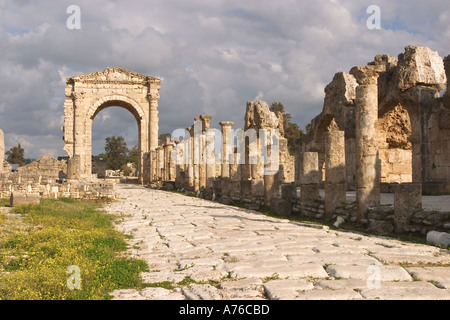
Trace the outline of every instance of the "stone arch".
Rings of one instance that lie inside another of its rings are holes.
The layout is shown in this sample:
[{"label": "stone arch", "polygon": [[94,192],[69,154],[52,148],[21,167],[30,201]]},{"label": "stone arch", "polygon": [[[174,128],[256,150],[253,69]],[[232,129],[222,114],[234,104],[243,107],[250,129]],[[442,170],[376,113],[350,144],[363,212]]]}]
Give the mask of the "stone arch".
[{"label": "stone arch", "polygon": [[136,119],[141,119],[145,117],[145,113],[141,106],[135,101],[128,96],[120,95],[109,95],[103,97],[96,102],[92,105],[86,115],[93,120],[97,114],[104,109],[108,107],[115,106],[121,107],[126,109],[131,112]]},{"label": "stone arch", "polygon": [[64,149],[69,154],[68,169],[68,179],[92,180],[91,168],[92,150],[92,122],[96,115],[103,109],[114,106],[125,108],[135,116],[138,126],[138,132],[140,155],[138,170],[139,181],[144,184],[150,181],[149,171],[150,165],[145,159],[149,159],[148,154],[158,146],[158,110],[159,90],[162,83],[159,79],[143,75],[119,68],[107,68],[106,70],[67,79],[66,94],[66,99],[64,104],[65,112],[64,140],[65,144]]}]

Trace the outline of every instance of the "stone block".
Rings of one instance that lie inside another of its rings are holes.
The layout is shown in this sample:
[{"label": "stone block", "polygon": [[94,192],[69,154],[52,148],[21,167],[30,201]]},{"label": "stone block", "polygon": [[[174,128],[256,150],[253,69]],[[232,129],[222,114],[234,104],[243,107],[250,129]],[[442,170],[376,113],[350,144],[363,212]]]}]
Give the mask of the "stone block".
[{"label": "stone block", "polygon": [[300,170],[300,184],[314,184],[319,183],[320,180],[318,158],[318,152],[304,152],[302,155]]},{"label": "stone block", "polygon": [[335,213],[337,208],[341,205],[346,202],[346,186],[345,182],[343,183],[325,183],[325,205],[324,209],[325,217],[327,220],[331,219],[331,216]]},{"label": "stone block", "polygon": [[262,179],[252,179],[251,182],[251,195],[254,196],[264,196],[264,180]]},{"label": "stone block", "polygon": [[244,196],[242,197],[251,195],[251,185],[252,181],[250,180],[241,180],[240,185],[241,191],[241,195]]},{"label": "stone block", "polygon": [[10,201],[10,205],[13,207],[23,205],[39,205],[40,203],[40,195],[38,194],[28,194],[21,192],[14,192],[11,194]]},{"label": "stone block", "polygon": [[406,183],[394,186],[394,217],[395,231],[399,233],[405,232],[405,227],[410,223],[410,218],[414,212],[422,209],[422,184],[418,183]]},{"label": "stone block", "polygon": [[292,201],[292,199],[296,197],[296,186],[292,183],[288,184],[282,184],[281,187],[281,195],[282,199],[283,199],[290,202]]},{"label": "stone block", "polygon": [[291,215],[293,211],[293,206],[291,202],[286,200],[277,198],[278,199],[272,199],[271,202],[271,211],[277,215],[282,217],[286,217]]}]

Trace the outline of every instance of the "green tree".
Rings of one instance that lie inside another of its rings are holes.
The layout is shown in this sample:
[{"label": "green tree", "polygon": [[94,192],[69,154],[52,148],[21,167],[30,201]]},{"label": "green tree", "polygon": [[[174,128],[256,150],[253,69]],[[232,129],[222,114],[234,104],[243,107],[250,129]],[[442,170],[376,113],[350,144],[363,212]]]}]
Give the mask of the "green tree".
[{"label": "green tree", "polygon": [[304,133],[297,124],[291,122],[292,118],[291,114],[287,113],[284,106],[281,102],[273,102],[270,107],[270,111],[276,113],[280,112],[283,116],[284,135],[288,142],[288,148],[291,155],[295,154],[295,143],[296,139],[300,138]]},{"label": "green tree", "polygon": [[163,133],[158,136],[158,142],[160,146],[164,145],[166,143],[166,139],[167,137],[171,137],[171,134],[169,133]]},{"label": "green tree", "polygon": [[126,143],[124,137],[120,136],[118,137],[112,136],[105,139],[106,143],[105,147],[105,151],[107,155],[106,162],[107,169],[114,170],[119,170],[127,161],[128,148]]},{"label": "green tree", "polygon": [[134,146],[128,150],[127,163],[129,162],[133,163],[137,166],[140,157],[140,153],[138,145],[136,145]]},{"label": "green tree", "polygon": [[24,148],[21,147],[20,142],[18,145],[13,147],[9,150],[6,152],[7,160],[10,164],[16,164],[20,166],[24,165],[26,163],[25,159],[24,154],[25,153]]}]

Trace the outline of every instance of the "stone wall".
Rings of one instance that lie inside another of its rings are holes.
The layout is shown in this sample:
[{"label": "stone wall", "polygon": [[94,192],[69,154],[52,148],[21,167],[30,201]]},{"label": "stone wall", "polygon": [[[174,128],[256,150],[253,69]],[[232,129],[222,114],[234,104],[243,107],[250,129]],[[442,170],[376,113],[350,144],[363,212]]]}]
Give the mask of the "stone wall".
[{"label": "stone wall", "polygon": [[14,173],[4,173],[0,174],[0,199],[8,199],[15,193],[37,195],[41,198],[57,199],[62,198],[68,198],[90,200],[114,200],[115,196],[112,184],[103,182],[84,182],[73,180],[60,180],[32,173],[23,174],[16,172]]},{"label": "stone wall", "polygon": [[67,178],[67,162],[63,160],[57,160],[47,155],[43,155],[38,159],[26,165],[19,167],[17,170],[21,176],[29,176],[27,175],[42,176],[47,178],[58,179],[63,179]]}]

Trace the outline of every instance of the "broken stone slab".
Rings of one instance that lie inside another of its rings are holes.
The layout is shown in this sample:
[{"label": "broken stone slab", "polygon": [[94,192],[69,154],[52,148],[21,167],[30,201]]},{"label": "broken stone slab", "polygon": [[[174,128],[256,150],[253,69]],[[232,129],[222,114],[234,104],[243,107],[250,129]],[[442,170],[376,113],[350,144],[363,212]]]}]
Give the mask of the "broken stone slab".
[{"label": "broken stone slab", "polygon": [[186,297],[189,300],[221,300],[222,298],[221,294],[220,294],[218,289],[208,284],[204,285],[196,284],[192,284],[182,288],[182,292]]},{"label": "broken stone slab", "polygon": [[379,253],[372,253],[371,256],[375,258],[384,264],[404,264],[413,265],[436,264],[450,264],[450,255],[435,255],[431,253],[427,255],[423,254],[408,253],[395,253],[381,252]]},{"label": "broken stone slab", "polygon": [[360,291],[361,296],[366,299],[373,300],[446,300],[450,299],[450,290],[440,289],[434,287],[428,287],[426,288],[414,286],[409,288],[403,287],[386,287],[382,286],[378,289],[365,289]]},{"label": "broken stone slab", "polygon": [[450,244],[450,235],[449,233],[433,231],[431,231],[427,233],[427,243],[433,245],[445,247],[448,247]]},{"label": "broken stone slab", "polygon": [[273,280],[268,282],[264,284],[264,289],[268,297],[272,300],[287,300],[292,299],[298,296],[300,292],[303,292],[311,290],[315,287],[313,284],[303,279],[298,280]]},{"label": "broken stone slab", "polygon": [[450,267],[409,267],[405,269],[412,275],[415,280],[428,281],[441,281],[443,282],[450,281]]},{"label": "broken stone slab", "polygon": [[361,300],[362,296],[357,292],[351,289],[340,289],[338,290],[316,290],[308,291],[300,294],[295,300]]},{"label": "broken stone slab", "polygon": [[[379,277],[379,281],[412,281],[412,278],[404,268],[397,266],[345,266],[331,265],[326,268],[326,271],[332,276],[336,278],[347,278],[365,280],[374,279],[375,277]],[[373,272],[377,267],[378,273]]]}]

